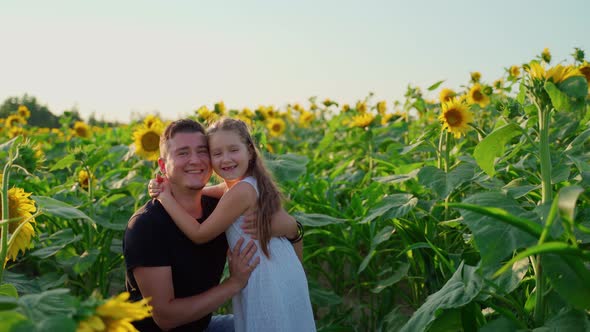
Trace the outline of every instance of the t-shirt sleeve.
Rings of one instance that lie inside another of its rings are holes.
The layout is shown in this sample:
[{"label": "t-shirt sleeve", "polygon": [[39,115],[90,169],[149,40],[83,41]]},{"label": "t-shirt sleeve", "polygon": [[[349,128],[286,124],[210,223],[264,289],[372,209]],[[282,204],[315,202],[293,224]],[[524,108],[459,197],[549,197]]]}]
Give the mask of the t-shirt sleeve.
[{"label": "t-shirt sleeve", "polygon": [[141,214],[132,217],[125,232],[124,243],[124,255],[128,271],[139,266],[149,267],[166,266],[171,266],[171,261],[168,249],[162,245],[165,241],[167,233],[163,226],[162,222],[154,219],[145,214]]}]

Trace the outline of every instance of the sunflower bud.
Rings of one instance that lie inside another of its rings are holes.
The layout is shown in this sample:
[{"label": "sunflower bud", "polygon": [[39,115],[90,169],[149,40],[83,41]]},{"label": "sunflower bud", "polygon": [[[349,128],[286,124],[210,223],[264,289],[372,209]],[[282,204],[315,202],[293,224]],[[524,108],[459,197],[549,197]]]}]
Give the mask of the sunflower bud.
[{"label": "sunflower bud", "polygon": [[585,54],[585,52],[581,49],[576,47],[574,50],[574,53],[571,55],[574,57],[575,61],[580,62],[584,62]]},{"label": "sunflower bud", "polygon": [[541,54],[541,59],[547,63],[551,63],[550,62],[552,58],[551,54],[548,48],[545,48]]}]

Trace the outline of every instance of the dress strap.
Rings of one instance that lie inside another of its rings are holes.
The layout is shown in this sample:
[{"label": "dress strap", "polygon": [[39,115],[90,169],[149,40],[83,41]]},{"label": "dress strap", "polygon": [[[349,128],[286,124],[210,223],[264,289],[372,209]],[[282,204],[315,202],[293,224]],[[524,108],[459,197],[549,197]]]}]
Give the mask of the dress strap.
[{"label": "dress strap", "polygon": [[257,185],[257,181],[254,177],[250,176],[248,176],[241,180],[240,182],[244,182],[248,183],[253,186],[256,192],[258,198],[259,194],[259,191]]}]

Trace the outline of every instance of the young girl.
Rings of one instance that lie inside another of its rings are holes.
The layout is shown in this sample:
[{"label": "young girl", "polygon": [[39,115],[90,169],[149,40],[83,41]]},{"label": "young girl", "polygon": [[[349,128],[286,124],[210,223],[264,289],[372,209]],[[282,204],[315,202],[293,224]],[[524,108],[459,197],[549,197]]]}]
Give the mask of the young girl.
[{"label": "young girl", "polygon": [[283,238],[270,237],[270,216],[281,208],[280,193],[265,167],[245,123],[239,120],[226,118],[215,123],[208,129],[209,148],[213,170],[225,181],[217,189],[223,188],[225,192],[213,213],[201,224],[197,223],[175,200],[165,180],[161,185],[161,192],[158,199],[180,229],[195,243],[206,243],[225,231],[229,247],[233,248],[240,237],[244,237],[247,243],[250,237],[241,227],[244,220],[243,215],[256,211],[257,246],[262,250],[259,265],[252,273],[246,287],[237,295],[233,297],[233,307],[235,331],[315,331],[315,326],[305,273],[291,243]]}]

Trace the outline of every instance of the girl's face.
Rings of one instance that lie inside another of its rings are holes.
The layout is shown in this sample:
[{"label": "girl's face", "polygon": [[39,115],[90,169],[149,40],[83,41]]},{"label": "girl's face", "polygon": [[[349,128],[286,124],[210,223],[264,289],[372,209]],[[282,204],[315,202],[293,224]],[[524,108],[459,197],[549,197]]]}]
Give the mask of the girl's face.
[{"label": "girl's face", "polygon": [[248,169],[249,161],[252,156],[250,151],[246,145],[241,139],[239,135],[233,131],[221,130],[216,132],[209,137],[209,146],[212,165],[215,172],[226,181],[240,180],[244,178]]}]

